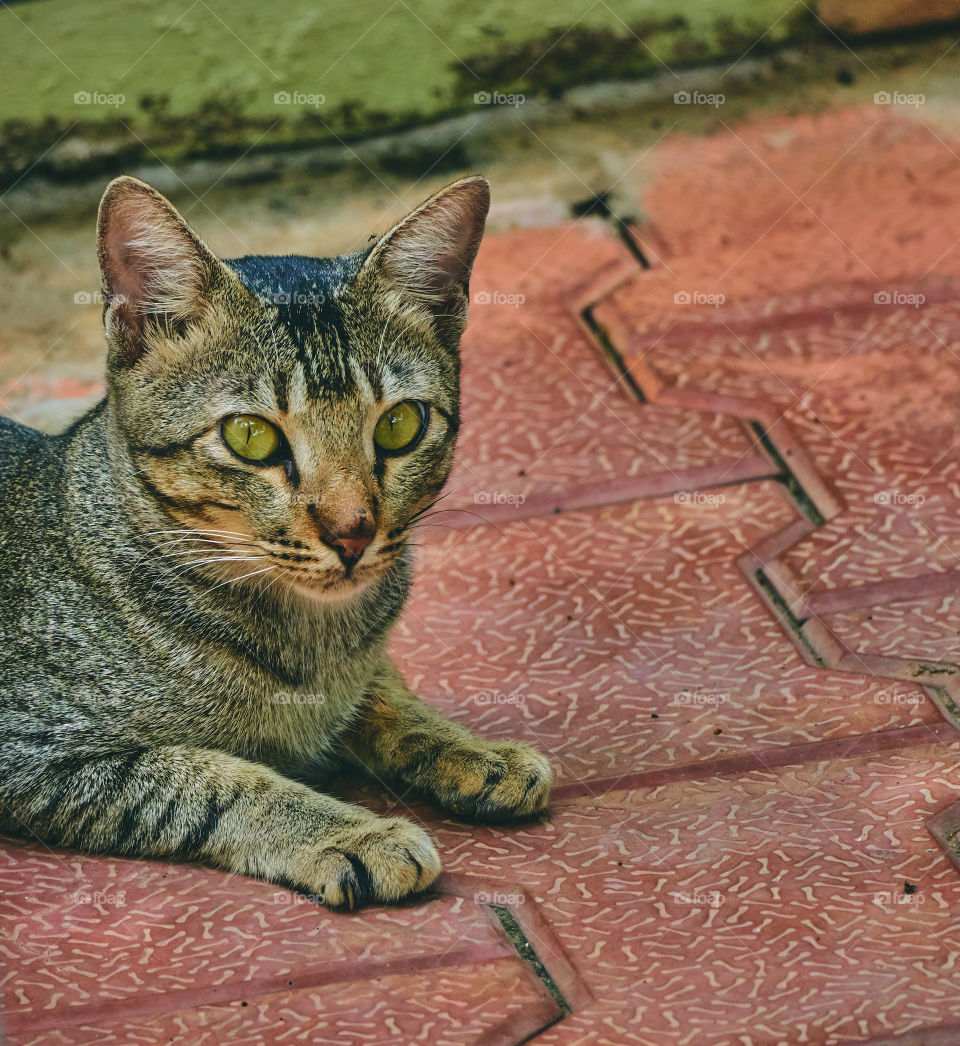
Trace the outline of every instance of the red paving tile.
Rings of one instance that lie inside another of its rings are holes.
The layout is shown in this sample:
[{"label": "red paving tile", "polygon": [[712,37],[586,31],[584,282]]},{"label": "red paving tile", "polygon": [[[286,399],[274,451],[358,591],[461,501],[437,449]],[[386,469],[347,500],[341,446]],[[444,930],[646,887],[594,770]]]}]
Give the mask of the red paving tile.
[{"label": "red paving tile", "polygon": [[832,614],[824,614],[823,618],[833,632],[853,649],[894,657],[900,651],[909,650],[912,656],[938,662],[960,663],[960,601],[956,595],[942,595],[926,599],[901,600],[885,605],[873,605]]},{"label": "red paving tile", "polygon": [[660,330],[690,309],[673,303],[674,290],[723,292],[729,302],[762,299],[835,281],[870,280],[877,290],[887,289],[885,281],[915,281],[932,272],[956,274],[960,268],[960,163],[956,145],[920,119],[877,105],[802,116],[761,116],[708,138],[670,137],[653,156],[653,182],[643,197],[665,262],[658,295],[651,292],[644,327]]},{"label": "red paving tile", "polygon": [[[388,968],[397,963],[436,963],[454,950],[462,963],[469,954],[506,950],[477,906],[448,901],[428,906],[418,924],[416,941],[406,938],[406,919],[388,910],[367,914],[333,934],[338,919],[282,888],[202,869],[157,862],[111,861],[75,856],[67,861],[42,847],[3,856],[4,948],[18,954],[25,968],[16,972],[12,989],[20,1004],[6,1007],[8,1025],[34,1012],[56,992],[56,1012],[151,1005],[149,1001],[174,996],[234,996],[245,989],[259,995],[288,985],[288,978],[328,978],[330,970],[348,969],[353,977],[366,965]],[[15,886],[26,875],[30,884],[25,897],[15,897]],[[95,980],[83,980],[93,959],[100,970]]]},{"label": "red paving tile", "polygon": [[[464,422],[460,462],[441,513],[424,526],[419,579],[393,648],[408,677],[430,701],[489,737],[526,737],[550,754],[558,777],[552,816],[531,824],[492,828],[453,823],[419,802],[412,809],[435,830],[447,865],[437,892],[407,907],[334,916],[271,887],[203,869],[82,857],[11,842],[0,850],[0,949],[8,1039],[13,1043],[287,1042],[628,1044],[947,1044],[960,1035],[960,1006],[949,982],[956,957],[960,873],[951,861],[956,815],[943,814],[960,792],[960,687],[954,682],[958,471],[955,431],[958,259],[957,156],[922,124],[871,107],[808,117],[770,117],[705,139],[668,139],[654,154],[641,240],[657,247],[641,272],[612,233],[592,222],[492,236],[481,251],[471,328],[464,345]],[[641,404],[604,358],[579,313],[588,304],[649,402]],[[873,302],[879,291],[924,294],[920,309]],[[725,294],[720,308],[684,304],[675,294]],[[367,786],[358,793],[378,806],[410,803]],[[550,995],[518,933],[539,956],[557,998]],[[509,913],[510,938],[493,912]]]},{"label": "red paving tile", "polygon": [[[6,848],[0,870],[0,952],[9,971],[4,979],[7,1041],[83,1043],[153,1041],[169,1032],[176,1041],[260,1041],[268,1034],[280,1041],[334,1041],[352,1027],[359,1036],[379,1010],[387,1010],[404,1041],[457,1042],[456,1033],[486,1034],[484,1041],[504,1041],[501,1026],[507,1018],[511,1037],[518,1021],[534,1030],[558,1015],[555,1005],[503,934],[484,902],[490,887],[457,893],[455,884],[418,908],[413,936],[409,910],[373,909],[346,921],[279,887],[201,869],[164,863],[100,859],[55,853],[41,846]],[[436,1003],[447,996],[455,1005],[437,1013]]]},{"label": "red paving tile", "polygon": [[[960,782],[956,744],[875,758],[854,756],[773,773],[764,772],[617,793],[560,807],[554,817],[553,859],[527,862],[524,879],[552,921],[560,939],[596,994],[599,1001],[538,1038],[543,1043],[741,1044],[862,1042],[896,1031],[960,1020],[960,1003],[942,976],[955,965],[960,932],[951,912],[960,901],[958,872],[925,830],[924,821],[955,796]],[[555,874],[558,861],[578,867],[576,882]],[[509,852],[495,858],[506,868],[517,863]]]},{"label": "red paving tile", "polygon": [[516,1033],[535,1032],[556,1016],[555,1009],[522,961],[514,956],[479,965],[467,966],[453,965],[441,971],[382,976],[371,970],[366,980],[327,983],[315,988],[280,992],[222,1004],[198,1003],[152,1015],[129,1014],[58,1025],[55,1029],[36,1031],[35,1025],[15,1041],[26,1046],[128,1046],[132,1043],[233,1043],[256,1046],[265,1042],[339,1045],[345,1042],[394,1043],[422,1043],[428,1046],[458,1046],[465,1041],[487,1043],[516,1042]]},{"label": "red paving tile", "polygon": [[[645,200],[660,244],[661,264],[632,278],[594,304],[593,315],[611,334],[641,388],[654,403],[733,413],[760,424],[773,444],[801,448],[804,459],[794,471],[826,518],[768,539],[764,553],[741,561],[749,572],[760,569],[788,607],[815,661],[839,667],[916,679],[923,647],[909,647],[909,627],[886,629],[908,642],[875,647],[851,634],[850,611],[939,593],[935,633],[949,630],[947,596],[958,590],[956,393],[955,342],[958,238],[932,180],[958,164],[956,150],[922,123],[867,108],[731,129],[702,143],[674,139],[658,155],[662,173]],[[728,216],[715,223],[713,207],[688,208],[690,194],[707,201],[725,198]],[[784,192],[794,203],[772,221]],[[920,156],[927,164],[915,183],[914,170]],[[711,279],[701,279],[710,249]]]},{"label": "red paving tile", "polygon": [[[610,235],[600,235],[589,223],[548,232],[527,230],[493,238],[472,285],[473,310],[471,327],[463,347],[464,420],[458,465],[448,487],[447,507],[463,507],[488,519],[547,514],[582,490],[587,505],[662,495],[713,482],[733,482],[772,474],[770,460],[757,453],[735,419],[656,407],[641,420],[624,386],[611,381],[609,369],[566,306],[598,272],[625,271],[624,251]],[[567,264],[555,267],[548,262],[562,258]],[[471,522],[452,518],[444,522]]]},{"label": "red paving tile", "polygon": [[952,912],[960,899],[960,877],[924,824],[956,795],[960,785],[959,740],[880,756],[859,754],[852,745],[840,758],[815,759],[794,767],[638,786],[622,784],[596,794],[559,799],[549,824],[503,830],[439,824],[437,837],[462,877],[501,882],[517,912],[536,904],[595,998],[535,1040],[544,1043],[732,1044],[871,1042],[890,1032],[960,1021],[960,1005],[947,982],[960,941]]},{"label": "red paving tile", "polygon": [[[664,382],[689,394],[693,390],[715,396],[741,396],[771,409],[792,426],[822,475],[829,477],[844,507],[837,516],[802,540],[784,557],[808,592],[956,568],[960,563],[960,526],[954,508],[960,461],[955,422],[960,385],[951,349],[960,328],[960,313],[954,303],[926,304],[920,309],[862,305],[862,288],[857,287],[844,302],[835,300],[830,313],[777,315],[740,325],[735,317],[719,316],[712,326],[675,327],[644,353],[644,364]],[[623,300],[596,309],[601,322],[613,312],[621,324],[638,309],[637,304]],[[776,440],[780,422],[767,426]]]},{"label": "red paving tile", "polygon": [[900,686],[917,700],[889,701],[890,682],[812,669],[756,597],[735,562],[746,546],[788,522],[794,514],[776,485],[765,481],[711,492],[718,504],[644,503],[449,533],[422,553],[414,595],[395,642],[395,656],[419,691],[450,714],[493,736],[528,736],[552,756],[560,782],[606,778],[634,770],[739,755],[746,751],[906,726],[939,718],[917,687]]}]

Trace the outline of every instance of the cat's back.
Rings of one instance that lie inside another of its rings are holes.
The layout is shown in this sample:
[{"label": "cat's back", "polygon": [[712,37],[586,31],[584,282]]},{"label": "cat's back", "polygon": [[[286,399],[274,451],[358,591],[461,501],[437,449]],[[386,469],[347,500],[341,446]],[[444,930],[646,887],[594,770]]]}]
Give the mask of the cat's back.
[{"label": "cat's back", "polygon": [[0,589],[13,584],[43,547],[56,542],[62,519],[61,503],[66,437],[48,435],[0,415]]},{"label": "cat's back", "polygon": [[30,460],[37,451],[41,451],[50,438],[38,431],[6,417],[0,416],[0,494],[4,495],[4,503],[7,504],[7,494],[15,478],[25,463]]}]

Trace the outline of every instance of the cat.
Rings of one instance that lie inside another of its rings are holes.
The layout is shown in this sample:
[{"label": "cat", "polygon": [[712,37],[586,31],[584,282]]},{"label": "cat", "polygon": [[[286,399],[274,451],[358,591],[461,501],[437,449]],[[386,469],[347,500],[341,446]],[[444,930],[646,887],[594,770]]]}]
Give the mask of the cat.
[{"label": "cat", "polygon": [[411,821],[337,800],[306,783],[347,765],[404,794],[414,790],[460,816],[493,821],[540,816],[548,806],[551,774],[547,759],[524,744],[479,739],[414,696],[386,653],[411,582],[410,533],[439,497],[450,470],[459,423],[459,342],[466,322],[469,279],[490,203],[486,179],[471,175],[439,191],[362,251],[334,258],[252,256],[218,260],[161,193],[131,176],[111,181],[99,206],[98,237],[107,348],[105,398],[64,433],[51,437],[0,417],[0,831],[91,853],[196,861],[301,891],[334,909],[401,900],[429,888],[441,867],[431,835]]}]

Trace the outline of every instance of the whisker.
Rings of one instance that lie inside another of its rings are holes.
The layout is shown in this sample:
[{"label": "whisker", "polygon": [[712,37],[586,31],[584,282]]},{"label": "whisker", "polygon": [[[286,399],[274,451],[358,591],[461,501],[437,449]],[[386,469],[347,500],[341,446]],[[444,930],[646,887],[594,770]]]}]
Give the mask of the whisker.
[{"label": "whisker", "polygon": [[[449,509],[441,509],[425,518],[432,518],[432,516],[442,513],[454,512],[461,513],[475,518],[481,523],[494,529],[497,533],[502,535],[502,530],[498,525],[482,515],[466,508],[451,508]],[[452,528],[456,530],[461,528]]]},{"label": "whisker", "polygon": [[261,561],[267,557],[261,556],[244,557],[240,556],[225,556],[208,558],[185,563],[179,563],[161,573],[158,581],[167,578],[174,578],[182,576],[188,571],[199,567],[228,562],[252,562]]},{"label": "whisker", "polygon": [[277,569],[276,563],[257,571],[252,572],[237,578],[229,579],[214,586],[206,591],[209,593],[215,591],[221,587],[251,578],[271,570]]},{"label": "whisker", "polygon": [[[244,543],[241,547],[236,548],[208,541],[199,543],[202,547],[205,542],[209,547],[205,548],[198,546],[198,541],[191,541],[191,547],[185,548],[172,548],[158,553],[158,558],[165,559],[175,556],[188,555],[198,551],[250,551],[255,549],[262,551],[259,546],[252,543]],[[182,542],[171,542],[176,546]],[[233,543],[238,545],[241,543]]]},{"label": "whisker", "polygon": [[[250,551],[259,547],[246,540],[248,536],[225,531],[209,530],[209,531],[177,529],[147,532],[142,536],[161,536],[165,534],[176,534],[174,538],[154,544],[150,542],[133,563],[128,574],[127,582],[128,588],[132,581],[135,571],[145,560],[152,556],[162,561],[177,555],[198,552],[228,551],[220,538],[221,534],[234,544],[243,544],[243,549],[232,549],[232,551]],[[178,551],[176,546],[185,544],[189,546]]]},{"label": "whisker", "polygon": [[288,572],[285,568],[277,566],[279,572],[270,582],[270,583],[265,586],[262,591],[265,592],[283,576],[283,574]]},{"label": "whisker", "polygon": [[186,562],[182,561],[175,563],[169,570],[174,570],[180,567],[189,567],[211,563],[231,561],[246,561],[261,560],[267,557],[261,555],[253,556],[231,555],[225,556],[215,556]]},{"label": "whisker", "polygon": [[437,497],[421,509],[412,514],[406,522],[390,531],[387,536],[391,540],[403,534],[428,513],[437,504],[452,492],[445,492]]},{"label": "whisker", "polygon": [[149,537],[155,536],[174,535],[184,536],[193,535],[214,535],[229,536],[241,538],[250,538],[249,534],[211,528],[198,529],[190,528],[173,528],[145,532],[140,536]]},{"label": "whisker", "polygon": [[456,531],[462,529],[451,524],[418,522],[410,530],[433,529],[446,529],[450,531]]}]

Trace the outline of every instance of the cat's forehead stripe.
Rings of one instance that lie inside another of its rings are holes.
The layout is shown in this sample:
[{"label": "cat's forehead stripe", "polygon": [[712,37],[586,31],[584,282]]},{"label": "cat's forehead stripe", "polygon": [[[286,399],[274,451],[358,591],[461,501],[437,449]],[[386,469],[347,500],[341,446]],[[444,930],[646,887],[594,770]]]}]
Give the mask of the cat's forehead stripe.
[{"label": "cat's forehead stripe", "polygon": [[[364,394],[368,402],[376,402],[382,396],[382,384],[374,373],[374,368],[370,367],[364,368],[358,359],[351,357],[349,363],[352,374],[359,388]],[[380,386],[379,392],[376,386]]]},{"label": "cat's forehead stripe", "polygon": [[268,404],[275,404],[279,407],[280,396],[278,394],[277,383],[268,376],[264,375],[259,378],[254,385],[252,391],[258,401]]},{"label": "cat's forehead stripe", "polygon": [[[243,283],[268,310],[270,322],[274,329],[273,340],[279,344],[278,357],[293,356],[302,368],[308,391],[314,400],[326,394],[347,395],[355,391],[355,377],[348,364],[352,350],[350,328],[339,297],[342,290],[359,271],[363,254],[337,258],[313,258],[298,256],[250,256],[226,261]],[[282,378],[278,378],[276,394],[280,407],[286,397]]]},{"label": "cat's forehead stripe", "polygon": [[297,362],[288,374],[287,393],[287,411],[292,414],[303,413],[307,408],[311,399],[305,370],[301,362]]},{"label": "cat's forehead stripe", "polygon": [[391,402],[400,398],[404,393],[404,384],[401,378],[393,368],[388,364],[384,364],[382,368],[383,378],[383,393],[385,398]]},{"label": "cat's forehead stripe", "polygon": [[235,271],[244,285],[260,299],[276,304],[305,304],[322,305],[335,299],[341,287],[357,274],[363,259],[363,255],[352,255],[335,258],[316,258],[292,255],[280,256],[252,255],[225,261]]}]

